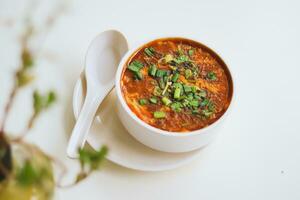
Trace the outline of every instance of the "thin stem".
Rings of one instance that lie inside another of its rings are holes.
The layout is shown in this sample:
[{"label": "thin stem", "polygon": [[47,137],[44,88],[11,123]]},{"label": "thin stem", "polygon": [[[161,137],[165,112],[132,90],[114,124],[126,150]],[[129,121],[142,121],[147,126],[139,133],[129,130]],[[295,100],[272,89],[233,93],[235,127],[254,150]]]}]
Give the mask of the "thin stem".
[{"label": "thin stem", "polygon": [[87,173],[82,171],[80,171],[78,175],[82,175],[82,178],[80,179],[77,178],[75,181],[68,184],[62,185],[64,184],[59,183],[56,185],[57,187],[62,188],[68,188],[72,187],[80,182],[84,180],[88,177],[89,177],[92,172],[92,170],[88,171]]},{"label": "thin stem", "polygon": [[34,112],[34,113],[30,118],[28,122],[28,124],[24,131],[17,137],[11,140],[14,142],[20,142],[29,132],[29,131],[33,126],[36,119],[38,115],[38,113]]},{"label": "thin stem", "polygon": [[10,111],[12,107],[18,88],[16,84],[16,82],[11,92],[7,103],[5,107],[4,114],[1,126],[0,127],[0,135],[3,134],[4,134],[5,125]]}]

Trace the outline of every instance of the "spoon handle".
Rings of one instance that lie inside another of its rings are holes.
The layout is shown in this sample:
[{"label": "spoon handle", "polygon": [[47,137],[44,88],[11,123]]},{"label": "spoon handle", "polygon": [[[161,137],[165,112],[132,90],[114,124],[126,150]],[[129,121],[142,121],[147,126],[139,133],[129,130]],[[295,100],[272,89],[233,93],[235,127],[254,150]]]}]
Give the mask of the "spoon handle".
[{"label": "spoon handle", "polygon": [[67,150],[67,154],[70,158],[74,158],[78,157],[78,149],[83,147],[86,140],[86,137],[89,130],[93,121],[95,115],[100,102],[102,102],[104,96],[102,95],[96,97],[94,96],[90,97],[90,96],[88,93],[84,102],[83,106],[72,132],[68,145]]}]

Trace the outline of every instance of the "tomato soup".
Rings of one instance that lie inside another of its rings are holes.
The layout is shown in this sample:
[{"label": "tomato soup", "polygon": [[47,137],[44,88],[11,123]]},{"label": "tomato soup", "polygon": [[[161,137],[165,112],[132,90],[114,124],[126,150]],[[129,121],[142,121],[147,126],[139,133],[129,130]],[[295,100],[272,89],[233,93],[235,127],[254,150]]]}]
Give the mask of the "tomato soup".
[{"label": "tomato soup", "polygon": [[209,48],[197,42],[191,40],[180,38],[166,38],[153,41],[140,48],[129,58],[124,67],[121,77],[121,90],[126,103],[133,113],[143,121],[152,126],[160,129],[172,132],[180,132],[183,134],[187,132],[203,128],[213,123],[221,117],[227,109],[231,101],[233,89],[231,76],[227,67],[220,57]]}]

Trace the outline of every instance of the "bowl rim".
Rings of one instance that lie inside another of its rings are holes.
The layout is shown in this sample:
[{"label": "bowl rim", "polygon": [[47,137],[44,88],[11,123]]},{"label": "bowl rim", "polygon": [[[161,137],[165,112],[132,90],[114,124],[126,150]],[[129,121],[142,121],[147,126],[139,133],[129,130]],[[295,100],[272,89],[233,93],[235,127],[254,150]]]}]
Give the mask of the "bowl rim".
[{"label": "bowl rim", "polygon": [[[126,112],[133,120],[144,128],[149,130],[149,132],[166,136],[171,137],[185,137],[202,134],[208,134],[211,132],[208,130],[212,129],[223,121],[228,114],[232,111],[232,105],[234,104],[236,96],[235,80],[234,75],[232,71],[218,51],[212,49],[198,39],[194,37],[188,36],[174,36],[164,35],[162,36],[149,37],[141,42],[139,42],[129,49],[129,51],[124,55],[119,63],[116,75],[115,82],[115,87],[118,100],[123,108]],[[123,68],[128,59],[137,51],[142,47],[147,44],[153,41],[160,39],[169,39],[171,38],[176,38],[188,40],[198,43],[204,46],[210,50],[222,60],[227,68],[228,72],[231,77],[232,85],[232,94],[230,102],[228,107],[221,117],[219,118],[211,124],[203,128],[191,131],[185,132],[176,132],[163,130],[155,127],[148,124],[142,120],[130,109],[125,100],[122,94],[121,87],[120,85]]]}]

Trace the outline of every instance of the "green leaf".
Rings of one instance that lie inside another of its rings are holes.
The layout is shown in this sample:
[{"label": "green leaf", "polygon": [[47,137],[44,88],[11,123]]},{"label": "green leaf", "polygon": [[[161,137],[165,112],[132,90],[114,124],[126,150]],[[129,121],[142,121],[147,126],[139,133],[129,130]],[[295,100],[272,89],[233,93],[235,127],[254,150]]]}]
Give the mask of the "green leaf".
[{"label": "green leaf", "polygon": [[35,113],[39,113],[43,108],[44,104],[43,106],[43,97],[37,92],[39,91],[34,91],[33,96],[34,101],[33,101]]},{"label": "green leaf", "polygon": [[18,183],[24,186],[32,185],[37,182],[40,177],[38,171],[33,167],[32,162],[31,162],[28,160],[26,160],[23,166],[19,169],[18,170],[16,176],[16,180],[17,178]]},{"label": "green leaf", "polygon": [[33,105],[35,113],[39,113],[44,109],[48,108],[49,107],[55,102],[56,98],[56,96],[54,92],[52,91],[49,92],[45,95],[41,95],[36,89],[33,94]]},{"label": "green leaf", "polygon": [[82,167],[83,168],[87,167],[90,170],[97,170],[100,166],[108,152],[108,148],[106,146],[102,146],[100,150],[96,151],[88,149],[79,149],[78,154],[79,152],[79,160]]},{"label": "green leaf", "polygon": [[47,106],[48,107],[56,101],[56,94],[52,91],[51,90],[48,94],[46,107]]},{"label": "green leaf", "polygon": [[188,50],[189,57],[190,55],[191,57],[194,53],[194,50],[192,49]]},{"label": "green leaf", "polygon": [[29,50],[27,49],[23,49],[22,55],[21,56],[23,68],[26,69],[32,67],[34,63],[33,60],[33,58]]}]

